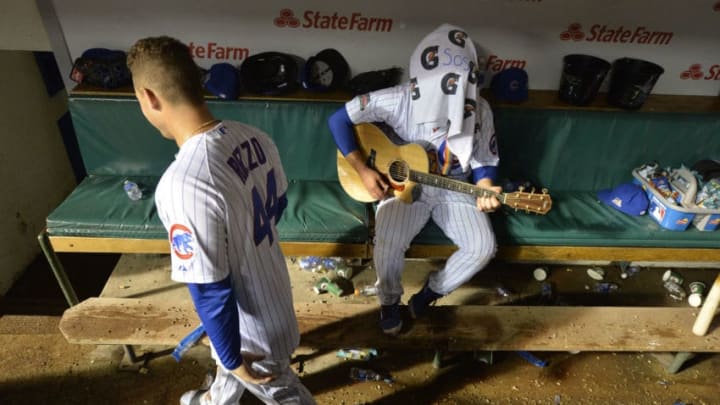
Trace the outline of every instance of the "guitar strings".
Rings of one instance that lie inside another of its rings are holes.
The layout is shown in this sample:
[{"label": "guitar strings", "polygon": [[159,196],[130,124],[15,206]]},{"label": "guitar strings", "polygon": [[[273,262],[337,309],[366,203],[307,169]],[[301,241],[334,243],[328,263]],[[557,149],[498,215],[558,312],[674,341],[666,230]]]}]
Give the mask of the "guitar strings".
[{"label": "guitar strings", "polygon": [[[487,190],[471,184],[467,184],[453,179],[449,179],[444,177],[422,172],[417,172],[410,170],[398,163],[390,164],[389,173],[394,181],[401,181],[412,180],[413,176],[422,183],[439,185],[451,190],[459,192],[465,192],[474,195],[482,194],[484,196],[494,196],[501,200],[502,203],[507,203],[507,196],[503,193],[497,193],[491,190]],[[539,209],[533,209],[530,205],[526,205],[525,210],[539,211]],[[516,203],[515,208],[519,208]]]}]

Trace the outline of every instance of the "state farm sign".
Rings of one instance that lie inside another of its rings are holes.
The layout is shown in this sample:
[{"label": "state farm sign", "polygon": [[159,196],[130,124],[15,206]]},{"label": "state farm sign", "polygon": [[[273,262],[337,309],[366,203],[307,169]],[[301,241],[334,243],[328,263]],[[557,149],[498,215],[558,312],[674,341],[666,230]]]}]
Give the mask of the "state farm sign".
[{"label": "state farm sign", "polygon": [[654,31],[642,26],[631,28],[627,28],[623,26],[611,27],[601,24],[595,24],[591,26],[589,32],[585,32],[581,24],[577,23],[569,24],[569,28],[560,34],[560,39],[564,41],[572,40],[577,41],[632,44],[659,45],[668,45],[674,36],[674,32]]},{"label": "state farm sign", "polygon": [[312,29],[331,30],[365,31],[388,32],[392,31],[393,23],[393,18],[371,17],[364,16],[358,12],[354,12],[348,15],[339,14],[338,12],[327,12],[311,10],[307,10],[303,12],[301,19],[297,17],[292,9],[287,8],[280,10],[279,16],[274,19],[274,25],[281,28],[287,27],[292,28],[297,28],[299,27]]},{"label": "state farm sign", "polygon": [[715,64],[710,67],[707,73],[704,72],[701,64],[692,64],[688,70],[682,72],[680,76],[681,79],[685,80],[689,79],[694,80],[720,80],[720,64]]}]

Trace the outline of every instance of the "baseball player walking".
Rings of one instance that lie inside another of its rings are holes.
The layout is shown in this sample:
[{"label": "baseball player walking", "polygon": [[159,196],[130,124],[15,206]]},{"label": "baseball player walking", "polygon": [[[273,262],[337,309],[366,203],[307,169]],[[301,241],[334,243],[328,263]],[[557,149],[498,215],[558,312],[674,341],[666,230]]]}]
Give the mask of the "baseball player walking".
[{"label": "baseball player walking", "polygon": [[479,96],[480,80],[475,44],[463,29],[445,23],[426,36],[415,49],[410,62],[409,83],[356,97],[331,116],[329,125],[337,146],[362,179],[370,194],[381,201],[377,208],[374,258],[381,307],[380,326],[385,333],[396,334],[403,328],[399,307],[402,292],[401,275],[404,265],[404,254],[413,239],[431,218],[459,248],[447,261],[443,270],[431,274],[422,289],[410,298],[408,305],[411,316],[416,318],[425,314],[429,305],[439,298],[448,294],[470,279],[488,263],[496,252],[495,238],[486,212],[495,211],[501,203],[494,197],[477,198],[437,188],[421,187],[412,205],[388,196],[388,183],[378,172],[368,167],[360,154],[354,137],[353,125],[364,122],[383,122],[389,125],[403,141],[422,145],[428,153],[434,173],[465,181],[471,181],[479,186],[500,192],[500,187],[493,186],[499,160],[492,114],[487,102]]},{"label": "baseball player walking", "polygon": [[169,37],[143,38],[133,45],[128,55],[128,65],[132,73],[135,93],[145,117],[165,137],[178,143],[179,151],[157,186],[155,196],[158,213],[169,234],[171,246],[172,279],[187,284],[196,309],[211,342],[212,355],[218,364],[216,378],[208,391],[188,391],[181,399],[180,404],[237,404],[246,388],[266,403],[279,404],[315,404],[313,398],[289,366],[290,357],[299,343],[299,333],[293,306],[289,275],[280,249],[275,225],[287,204],[286,196],[287,181],[275,146],[267,135],[255,128],[236,122],[215,119],[204,102],[200,73],[185,45]]}]

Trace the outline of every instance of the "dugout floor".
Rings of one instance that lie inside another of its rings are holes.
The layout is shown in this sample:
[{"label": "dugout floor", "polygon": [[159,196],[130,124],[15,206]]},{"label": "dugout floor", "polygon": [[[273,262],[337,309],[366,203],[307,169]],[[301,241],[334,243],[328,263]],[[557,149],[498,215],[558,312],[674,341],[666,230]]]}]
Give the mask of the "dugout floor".
[{"label": "dugout floor", "polygon": [[[332,351],[304,361],[301,377],[320,404],[595,404],[711,404],[720,403],[720,383],[716,380],[720,367],[720,356],[699,355],[676,374],[668,374],[661,362],[654,355],[639,353],[534,353],[539,358],[549,362],[548,367],[537,367],[513,352],[494,353],[492,366],[484,355],[475,358],[467,353],[450,355],[445,358],[446,366],[438,370],[433,367],[433,352],[409,350],[382,353],[369,363],[339,360]],[[2,301],[0,327],[0,404],[176,404],[181,393],[200,384],[211,365],[207,348],[193,348],[179,364],[168,355],[155,358],[141,371],[119,371],[119,366],[123,353],[122,348],[111,346],[69,345],[56,328],[65,305],[62,295],[43,259],[39,257]],[[671,300],[659,280],[664,268],[643,269],[639,274],[623,280],[615,267],[605,267],[608,280],[618,283],[620,290],[613,294],[592,294],[593,281],[585,273],[587,266],[549,266],[558,304],[589,305],[687,305]],[[534,265],[493,263],[486,271],[445,301],[493,305],[508,299],[497,294],[496,289],[500,285],[514,292],[514,298],[527,304],[539,299],[540,285],[531,275]],[[60,256],[81,299],[101,294],[118,260],[116,255],[67,255]],[[290,263],[295,299],[329,303],[357,298],[314,294],[310,288],[321,275],[300,270],[296,263]],[[409,261],[406,274],[407,297],[419,287],[426,274],[443,263],[429,261]],[[381,382],[353,382],[348,375],[353,366],[391,373],[396,382],[391,385]],[[676,269],[688,280],[712,281],[717,269]],[[359,265],[353,280],[357,286],[372,281],[372,270]],[[118,291],[131,290],[135,285],[119,283]],[[241,404],[260,403],[247,394]]]}]

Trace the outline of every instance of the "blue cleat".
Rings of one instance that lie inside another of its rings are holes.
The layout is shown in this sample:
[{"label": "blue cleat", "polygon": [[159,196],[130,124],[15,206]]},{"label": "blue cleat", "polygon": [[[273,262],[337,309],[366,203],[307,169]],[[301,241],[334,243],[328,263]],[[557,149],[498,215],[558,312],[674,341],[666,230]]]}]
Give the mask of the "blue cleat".
[{"label": "blue cleat", "polygon": [[413,319],[416,319],[426,314],[428,307],[438,299],[443,296],[431,290],[427,281],[422,289],[411,297],[408,303],[408,308]]},{"label": "blue cleat", "polygon": [[399,302],[391,305],[381,305],[380,319],[379,323],[381,328],[383,332],[389,335],[395,335],[399,333],[402,327],[402,319],[400,313],[400,307]]}]

